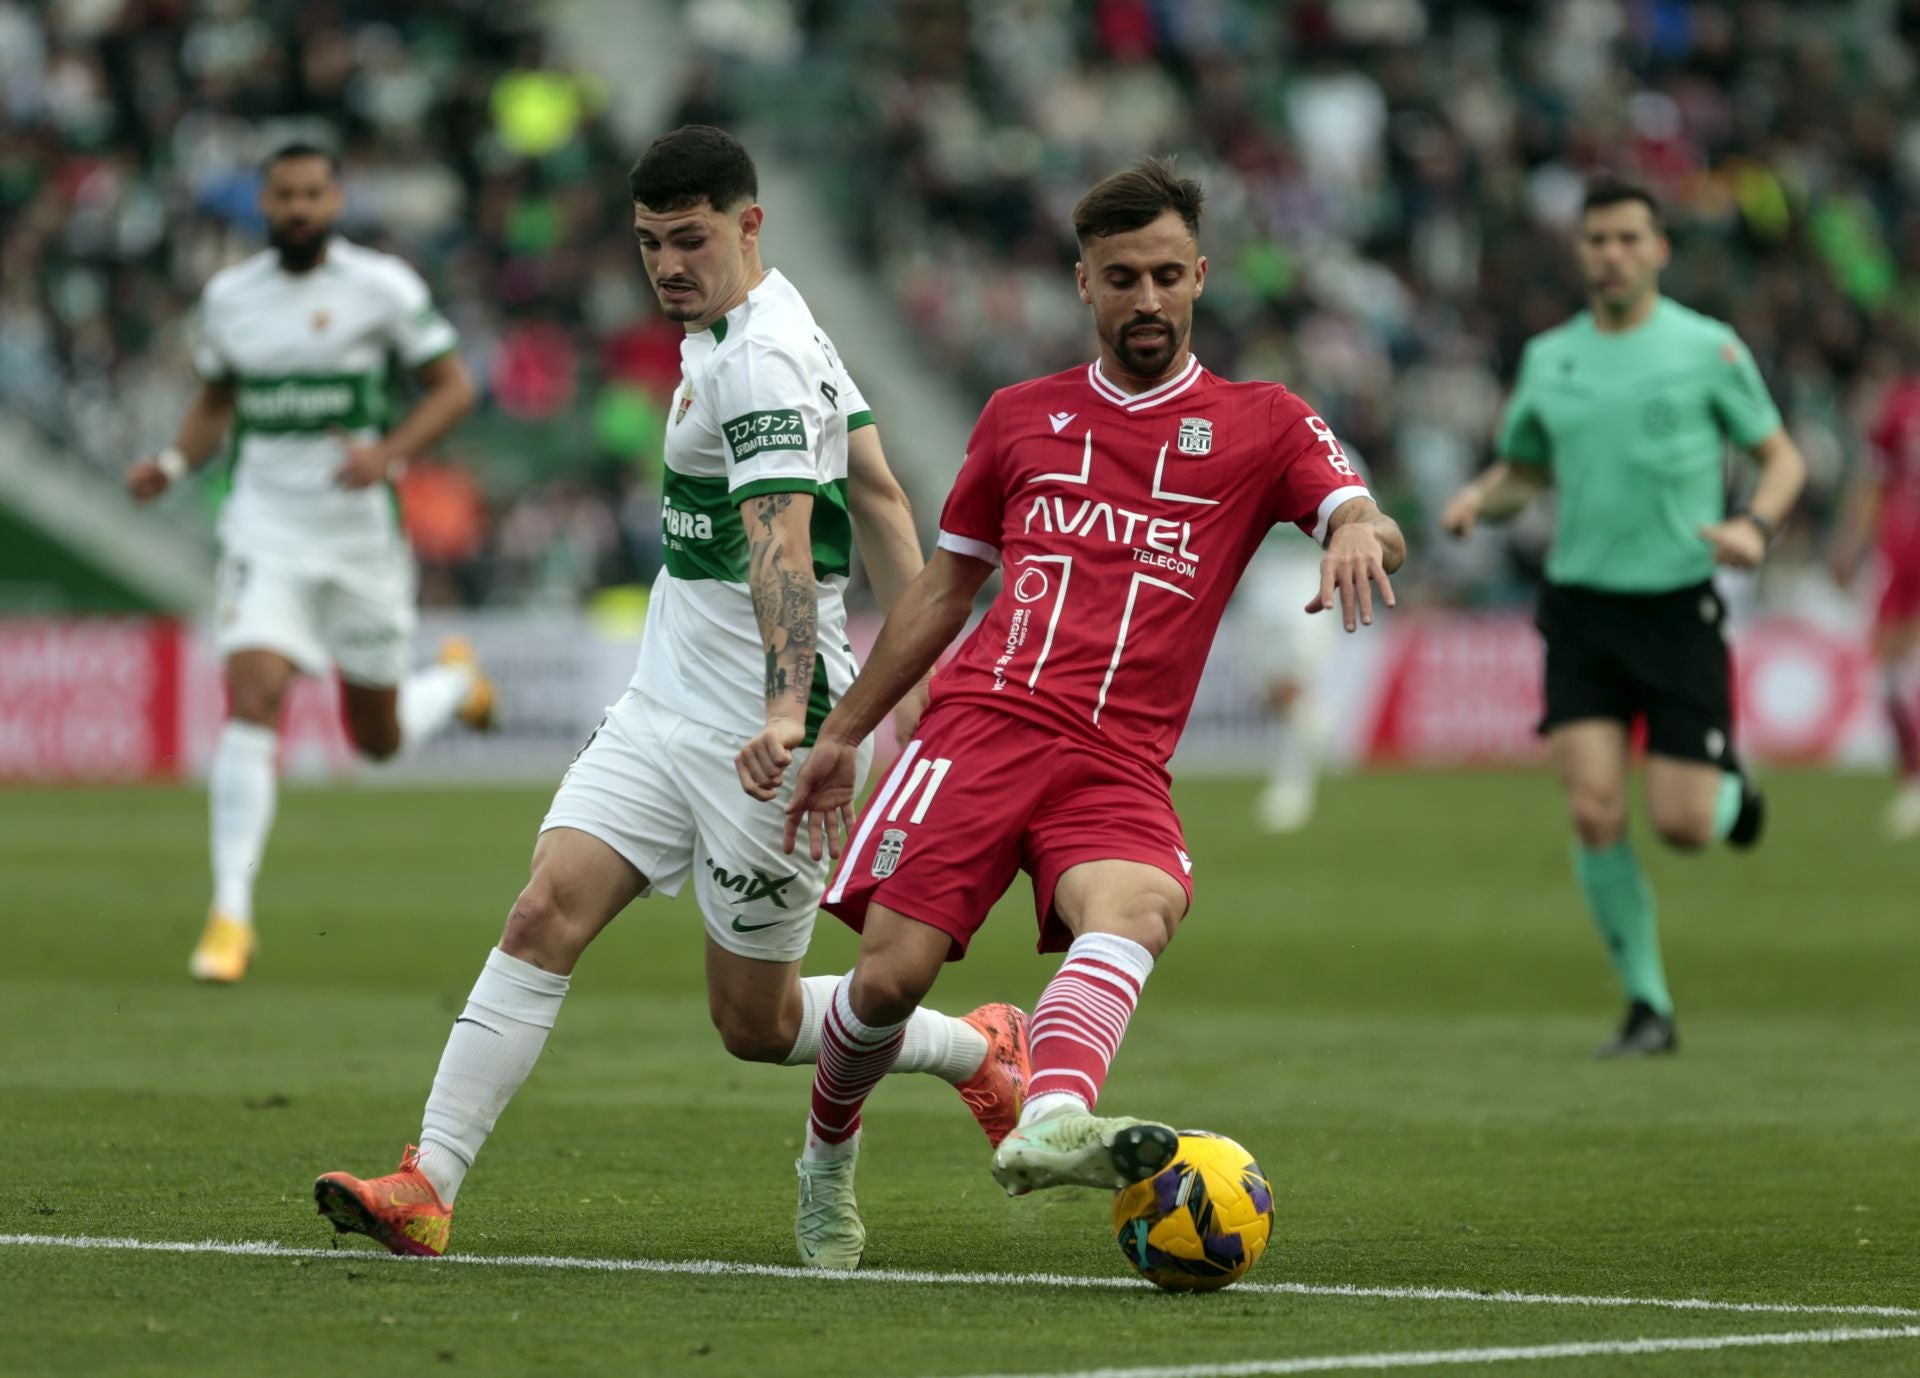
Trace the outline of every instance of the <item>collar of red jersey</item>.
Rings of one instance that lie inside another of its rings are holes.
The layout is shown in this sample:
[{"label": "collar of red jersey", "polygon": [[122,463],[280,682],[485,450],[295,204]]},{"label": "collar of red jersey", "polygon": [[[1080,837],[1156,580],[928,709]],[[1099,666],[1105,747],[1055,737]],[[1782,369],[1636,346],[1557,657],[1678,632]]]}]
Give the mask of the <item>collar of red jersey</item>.
[{"label": "collar of red jersey", "polygon": [[1089,365],[1087,373],[1090,386],[1103,399],[1129,412],[1136,412],[1149,409],[1189,389],[1199,378],[1202,370],[1196,355],[1189,353],[1186,366],[1173,377],[1149,390],[1138,394],[1127,393],[1106,379],[1102,373],[1097,359]]}]

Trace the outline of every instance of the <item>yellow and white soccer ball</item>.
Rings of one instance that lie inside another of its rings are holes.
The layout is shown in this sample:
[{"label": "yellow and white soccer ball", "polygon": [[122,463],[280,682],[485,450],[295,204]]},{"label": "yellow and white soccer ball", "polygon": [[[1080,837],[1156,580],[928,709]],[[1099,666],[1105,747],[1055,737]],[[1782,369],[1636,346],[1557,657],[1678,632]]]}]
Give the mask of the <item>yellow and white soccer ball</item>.
[{"label": "yellow and white soccer ball", "polygon": [[1130,1264],[1144,1277],[1166,1290],[1212,1290],[1227,1287],[1244,1276],[1264,1252],[1272,1230],[1273,1198],[1269,1182],[1255,1159],[1236,1141],[1207,1131],[1182,1130],[1175,1159],[1155,1176],[1114,1193],[1113,1219],[1117,1243]]}]

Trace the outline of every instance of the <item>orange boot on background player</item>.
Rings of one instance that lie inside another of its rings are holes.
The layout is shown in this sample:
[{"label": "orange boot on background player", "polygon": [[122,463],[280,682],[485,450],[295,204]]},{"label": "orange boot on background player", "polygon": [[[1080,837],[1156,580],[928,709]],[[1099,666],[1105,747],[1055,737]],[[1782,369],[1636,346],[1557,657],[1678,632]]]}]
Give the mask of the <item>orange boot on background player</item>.
[{"label": "orange boot on background player", "polygon": [[257,947],[257,939],[252,925],[237,920],[215,908],[210,912],[201,936],[190,959],[190,972],[195,979],[206,983],[229,984],[238,982],[245,974]]},{"label": "orange boot on background player", "polygon": [[328,1173],[314,1182],[314,1196],[320,1212],[330,1220],[338,1233],[358,1233],[370,1236],[394,1254],[437,1257],[444,1254],[449,1238],[451,1211],[418,1168],[418,1149],[409,1143],[396,1173],[364,1181],[343,1172]]}]

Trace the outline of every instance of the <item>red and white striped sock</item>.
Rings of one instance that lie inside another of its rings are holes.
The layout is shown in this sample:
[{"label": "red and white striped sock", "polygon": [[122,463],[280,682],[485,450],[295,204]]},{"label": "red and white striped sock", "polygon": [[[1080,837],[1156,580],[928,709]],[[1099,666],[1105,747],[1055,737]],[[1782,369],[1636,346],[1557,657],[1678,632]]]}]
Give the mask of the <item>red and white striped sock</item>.
[{"label": "red and white striped sock", "polygon": [[1030,1027],[1032,1072],[1019,1124],[1024,1126],[1064,1108],[1093,1108],[1155,959],[1143,946],[1121,936],[1090,932],[1075,939],[1060,970],[1048,984],[1034,1012]]},{"label": "red and white striped sock", "polygon": [[863,1103],[899,1057],[907,1022],[883,1026],[866,1025],[855,1016],[849,1000],[850,975],[839,981],[824,1018],[804,1155],[813,1160],[840,1158],[852,1153]]}]

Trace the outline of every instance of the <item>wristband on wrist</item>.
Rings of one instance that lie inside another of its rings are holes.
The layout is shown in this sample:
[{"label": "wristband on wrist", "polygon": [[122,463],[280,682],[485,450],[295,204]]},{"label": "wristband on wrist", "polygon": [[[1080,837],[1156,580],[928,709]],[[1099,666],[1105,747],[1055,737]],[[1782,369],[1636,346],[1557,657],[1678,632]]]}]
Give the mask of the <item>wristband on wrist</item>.
[{"label": "wristband on wrist", "polygon": [[1771,542],[1777,533],[1777,527],[1776,523],[1749,509],[1743,509],[1735,515],[1751,523],[1759,530],[1766,541]]},{"label": "wristband on wrist", "polygon": [[184,453],[176,446],[169,446],[156,457],[156,466],[170,484],[178,482],[190,472],[191,467]]}]

